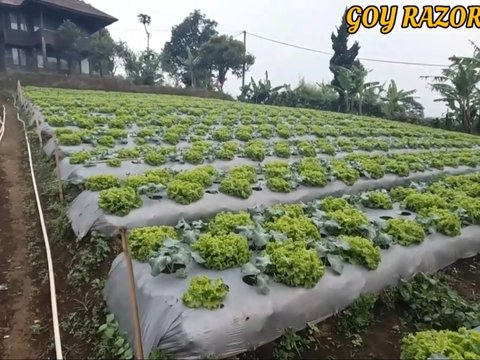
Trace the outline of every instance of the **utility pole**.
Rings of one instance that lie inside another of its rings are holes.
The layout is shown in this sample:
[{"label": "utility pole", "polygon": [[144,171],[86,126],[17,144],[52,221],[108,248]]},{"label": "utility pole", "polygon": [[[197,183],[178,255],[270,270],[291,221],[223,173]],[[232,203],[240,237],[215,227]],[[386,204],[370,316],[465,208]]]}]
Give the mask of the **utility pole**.
[{"label": "utility pole", "polygon": [[245,30],[243,32],[244,51],[244,57],[242,73],[242,91],[245,85],[245,80],[246,60],[246,34],[247,34]]}]

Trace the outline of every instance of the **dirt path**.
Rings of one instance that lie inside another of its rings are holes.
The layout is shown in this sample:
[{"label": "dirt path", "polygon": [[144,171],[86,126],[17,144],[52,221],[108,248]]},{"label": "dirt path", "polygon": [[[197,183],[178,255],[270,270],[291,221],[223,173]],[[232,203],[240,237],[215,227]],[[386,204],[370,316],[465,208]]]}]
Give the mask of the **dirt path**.
[{"label": "dirt path", "polygon": [[0,145],[0,307],[0,359],[28,359],[39,358],[44,350],[39,348],[38,342],[34,338],[34,330],[38,327],[49,324],[41,324],[41,314],[50,312],[48,304],[42,305],[38,303],[38,290],[35,286],[31,262],[29,258],[28,235],[28,227],[37,221],[30,215],[26,215],[26,205],[33,201],[29,196],[30,178],[25,176],[24,163],[24,149],[23,132],[16,118],[16,113],[11,100],[0,95],[0,103],[8,103],[7,110],[7,119],[5,135]]}]

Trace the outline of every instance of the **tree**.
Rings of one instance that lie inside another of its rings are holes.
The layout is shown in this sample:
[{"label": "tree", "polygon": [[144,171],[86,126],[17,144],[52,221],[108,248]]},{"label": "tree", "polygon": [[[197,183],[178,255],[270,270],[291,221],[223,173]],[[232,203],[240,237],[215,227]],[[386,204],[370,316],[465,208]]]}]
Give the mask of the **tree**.
[{"label": "tree", "polygon": [[350,70],[354,65],[358,65],[358,61],[356,60],[360,47],[357,41],[349,48],[348,43],[349,34],[347,30],[348,29],[348,25],[346,21],[346,12],[345,12],[340,26],[337,30],[337,34],[332,33],[331,37],[334,54],[330,61],[330,70],[333,74],[334,77],[331,84],[338,91],[339,97],[339,110],[348,111],[346,107],[348,103],[344,98],[346,95],[344,91],[341,91],[340,76],[345,80],[345,74],[343,69]]},{"label": "tree", "polygon": [[[354,101],[357,106],[357,111],[359,115],[363,115],[363,106],[366,96],[372,96],[373,92],[380,87],[380,82],[366,82],[366,78],[368,74],[371,70],[366,70],[360,62],[358,65],[352,67],[351,71],[351,75],[353,83],[353,91]],[[352,109],[353,109],[353,104]]]},{"label": "tree", "polygon": [[418,90],[404,90],[398,89],[395,81],[391,80],[384,97],[381,98],[384,102],[384,112],[385,116],[393,120],[410,121],[415,120],[419,117],[423,117],[423,107],[416,99],[419,97],[413,96]]},{"label": "tree", "polygon": [[90,59],[92,63],[94,70],[98,71],[102,78],[105,74],[113,74],[115,66],[115,53],[116,45],[109,32],[107,29],[101,29],[96,33],[91,36],[88,46],[88,51],[90,54]]},{"label": "tree", "polygon": [[150,42],[151,34],[148,30],[148,26],[152,25],[151,24],[151,16],[144,14],[139,14],[137,17],[140,23],[143,24],[147,37],[147,49],[146,47],[147,53],[150,49]]},{"label": "tree", "polygon": [[121,60],[125,70],[128,79],[138,85],[151,85],[149,86],[160,84],[163,82],[163,77],[160,66],[161,60],[160,54],[152,50],[146,50],[137,54],[128,47],[126,43],[120,42],[116,48],[116,52]]},{"label": "tree", "polygon": [[215,73],[217,87],[219,91],[223,91],[223,87],[226,80],[226,75],[230,70],[237,78],[242,76],[242,69],[244,62],[247,70],[254,63],[255,59],[253,55],[245,53],[245,49],[244,44],[240,41],[233,39],[233,37],[225,35],[220,36],[213,36],[207,43],[203,44],[199,51],[200,55],[200,63],[207,69]]},{"label": "tree", "polygon": [[475,53],[473,58],[452,57],[449,59],[452,63],[448,68],[442,69],[442,75],[433,77],[427,76],[421,77],[426,79],[433,78],[433,82],[429,84],[432,90],[439,93],[442,97],[434,101],[445,102],[450,112],[449,117],[455,119],[460,123],[463,130],[472,133],[478,130],[477,128],[479,120],[477,111],[480,107],[480,91],[479,87],[480,81],[480,53],[475,46]]},{"label": "tree", "polygon": [[79,49],[79,41],[84,37],[80,29],[74,23],[69,20],[65,20],[60,26],[57,31],[57,49],[61,57],[68,61],[68,73],[71,74],[73,70],[74,63],[78,63],[82,58],[81,53]]},{"label": "tree", "polygon": [[186,86],[192,86],[191,76],[188,72],[186,64],[188,59],[188,50],[194,58],[198,56],[201,46],[210,40],[211,37],[219,34],[216,30],[217,22],[209,19],[203,14],[199,10],[195,10],[179,24],[173,27],[170,41],[165,44],[162,53],[162,67],[174,78],[180,79]]}]

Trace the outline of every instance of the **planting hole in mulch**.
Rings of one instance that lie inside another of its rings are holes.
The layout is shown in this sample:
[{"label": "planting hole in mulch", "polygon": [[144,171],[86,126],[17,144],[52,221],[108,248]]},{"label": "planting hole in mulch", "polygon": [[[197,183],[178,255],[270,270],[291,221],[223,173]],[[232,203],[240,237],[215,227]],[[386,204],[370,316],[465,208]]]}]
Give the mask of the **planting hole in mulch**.
[{"label": "planting hole in mulch", "polygon": [[380,218],[383,220],[387,220],[394,219],[390,216],[381,216]]},{"label": "planting hole in mulch", "polygon": [[401,211],[399,214],[402,216],[409,216],[413,214],[407,211]]},{"label": "planting hole in mulch", "polygon": [[167,267],[161,272],[166,274],[170,274],[174,273],[180,269],[185,268],[186,268],[186,265],[184,264],[173,264],[173,268],[171,267]]},{"label": "planting hole in mulch", "polygon": [[250,286],[255,286],[256,284],[256,276],[254,275],[247,275],[242,278],[243,282]]}]

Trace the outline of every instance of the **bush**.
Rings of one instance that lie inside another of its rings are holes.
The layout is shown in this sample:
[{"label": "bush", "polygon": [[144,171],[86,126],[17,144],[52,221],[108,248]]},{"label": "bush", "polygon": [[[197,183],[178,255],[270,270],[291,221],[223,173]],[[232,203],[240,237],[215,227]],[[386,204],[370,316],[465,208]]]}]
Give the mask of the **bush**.
[{"label": "bush", "polygon": [[197,251],[201,257],[205,260],[204,267],[214,270],[224,270],[241,266],[248,262],[252,254],[249,248],[248,240],[243,236],[234,233],[217,235],[206,233],[199,238],[192,246],[192,250]]}]

